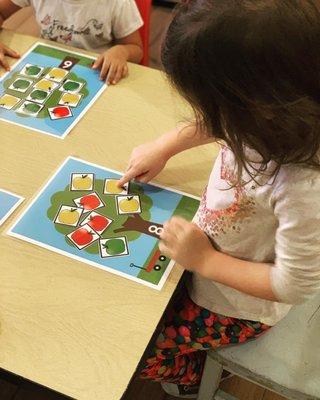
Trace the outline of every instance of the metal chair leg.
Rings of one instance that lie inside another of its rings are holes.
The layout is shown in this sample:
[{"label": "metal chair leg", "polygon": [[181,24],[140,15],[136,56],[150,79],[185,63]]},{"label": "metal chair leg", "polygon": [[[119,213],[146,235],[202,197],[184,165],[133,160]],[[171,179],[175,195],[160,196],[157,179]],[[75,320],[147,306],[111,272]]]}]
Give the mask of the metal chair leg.
[{"label": "metal chair leg", "polygon": [[218,389],[223,369],[222,365],[220,364],[209,356],[207,356],[205,364],[204,370],[198,395],[197,400],[213,400],[214,396]]}]

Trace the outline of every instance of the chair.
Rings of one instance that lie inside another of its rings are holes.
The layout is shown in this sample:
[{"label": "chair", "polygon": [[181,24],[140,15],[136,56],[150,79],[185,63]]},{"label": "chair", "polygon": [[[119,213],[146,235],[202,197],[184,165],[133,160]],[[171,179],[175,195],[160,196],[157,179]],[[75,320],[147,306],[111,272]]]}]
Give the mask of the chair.
[{"label": "chair", "polygon": [[144,53],[143,57],[140,64],[143,65],[148,66],[149,62],[149,46],[150,24],[150,20],[151,10],[152,0],[136,0],[136,3],[142,18],[144,22],[144,25],[140,28],[140,32],[142,40]]},{"label": "chair", "polygon": [[256,384],[292,400],[320,400],[320,295],[302,305],[295,306],[284,319],[259,339],[241,345],[222,348],[208,353],[204,372],[197,400],[235,400],[237,399],[218,389],[222,370],[225,369]]}]

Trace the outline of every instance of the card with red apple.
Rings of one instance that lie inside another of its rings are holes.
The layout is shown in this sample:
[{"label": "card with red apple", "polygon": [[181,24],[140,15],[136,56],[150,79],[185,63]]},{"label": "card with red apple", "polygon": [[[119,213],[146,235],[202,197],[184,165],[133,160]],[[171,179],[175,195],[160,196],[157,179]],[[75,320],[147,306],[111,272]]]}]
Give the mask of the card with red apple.
[{"label": "card with red apple", "polygon": [[112,219],[105,216],[94,211],[93,211],[81,222],[81,226],[87,224],[99,234],[101,235],[110,225],[113,221]]},{"label": "card with red apple", "polygon": [[79,198],[73,200],[77,207],[80,207],[84,209],[84,212],[89,212],[100,208],[105,206],[105,205],[98,195],[97,193],[93,192]]},{"label": "card with red apple", "polygon": [[93,243],[99,239],[101,237],[87,224],[80,227],[66,236],[79,250],[81,250],[85,248]]}]

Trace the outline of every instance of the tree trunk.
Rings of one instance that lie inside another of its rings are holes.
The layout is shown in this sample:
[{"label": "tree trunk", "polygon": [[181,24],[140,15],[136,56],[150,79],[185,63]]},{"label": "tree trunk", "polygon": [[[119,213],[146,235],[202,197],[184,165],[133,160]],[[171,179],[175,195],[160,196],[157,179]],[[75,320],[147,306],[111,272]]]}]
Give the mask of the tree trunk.
[{"label": "tree trunk", "polygon": [[134,215],[129,217],[125,222],[121,228],[115,230],[114,232],[117,233],[127,231],[136,231],[156,238],[159,239],[159,236],[163,228],[163,225],[145,220],[141,218],[142,217],[138,214],[134,214]]}]

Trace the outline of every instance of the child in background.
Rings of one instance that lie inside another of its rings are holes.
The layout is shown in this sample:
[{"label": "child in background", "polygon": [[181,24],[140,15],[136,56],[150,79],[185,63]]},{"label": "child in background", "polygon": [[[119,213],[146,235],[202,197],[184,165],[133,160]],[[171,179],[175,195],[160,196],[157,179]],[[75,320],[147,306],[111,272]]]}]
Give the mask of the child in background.
[{"label": "child in background", "polygon": [[[143,53],[139,29],[143,24],[142,20],[134,0],[78,0],[74,1],[66,0],[0,0],[0,26],[8,18],[22,7],[26,7],[32,5],[35,10],[36,18],[41,30],[42,38],[84,49],[101,53],[92,67],[101,70],[100,79],[106,79],[109,84],[115,84],[128,74],[127,62],[140,63]],[[0,64],[9,71],[9,65],[4,56],[19,58],[19,54],[6,46],[0,43]]]},{"label": "child in background", "polygon": [[169,313],[164,327],[142,372],[142,377],[164,382],[163,386],[168,393],[182,397],[193,397],[201,378],[206,350],[229,344],[242,343],[259,336],[284,317],[293,305],[304,302],[320,289],[320,162],[319,158],[320,126],[320,2],[316,0],[189,0],[180,6],[170,27],[164,44],[162,58],[166,73],[179,92],[189,101],[196,113],[195,123],[165,134],[153,142],[142,145],[133,150],[127,171],[119,183],[120,187],[133,178],[145,183],[157,175],[173,155],[191,148],[211,142],[219,142],[222,146],[193,224],[176,216],[165,224],[160,243],[161,252],[192,272],[192,281],[183,301],[179,301]]}]

